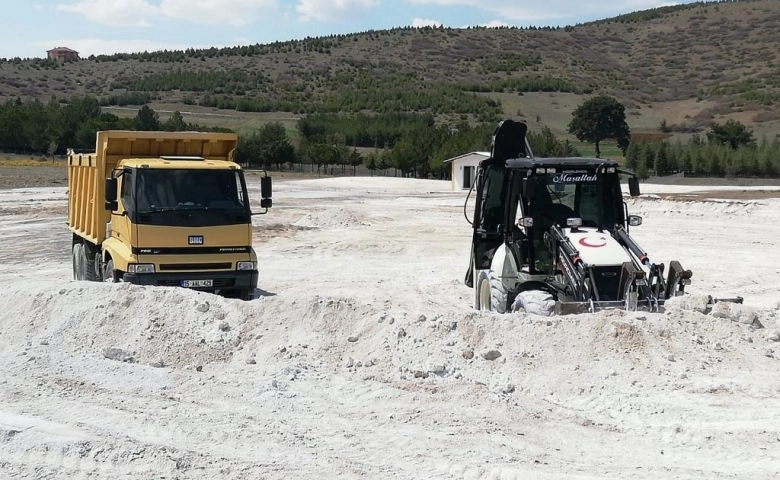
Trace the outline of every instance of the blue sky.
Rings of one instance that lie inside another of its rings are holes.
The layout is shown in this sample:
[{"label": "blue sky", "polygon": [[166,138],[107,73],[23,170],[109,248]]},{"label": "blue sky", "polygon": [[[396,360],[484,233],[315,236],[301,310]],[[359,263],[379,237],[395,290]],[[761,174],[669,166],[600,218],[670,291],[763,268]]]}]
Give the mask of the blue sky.
[{"label": "blue sky", "polygon": [[396,27],[441,24],[454,28],[470,25],[507,25],[526,26],[565,25],[608,17],[637,10],[690,1],[646,0],[334,0],[0,0],[0,57],[44,57],[46,50],[55,46],[68,46],[87,56],[92,54],[239,45]]}]

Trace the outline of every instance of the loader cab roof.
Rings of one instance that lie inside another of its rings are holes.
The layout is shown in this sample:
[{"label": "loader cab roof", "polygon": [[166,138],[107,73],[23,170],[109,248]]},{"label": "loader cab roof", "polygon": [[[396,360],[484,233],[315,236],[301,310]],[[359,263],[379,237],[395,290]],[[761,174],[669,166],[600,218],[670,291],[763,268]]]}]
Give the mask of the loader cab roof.
[{"label": "loader cab roof", "polygon": [[609,167],[618,167],[619,165],[616,161],[606,159],[575,157],[556,157],[554,158],[515,158],[506,160],[506,167],[510,169],[554,168],[567,169],[594,169],[602,165]]},{"label": "loader cab roof", "polygon": [[240,170],[241,166],[236,163],[222,160],[204,159],[206,158],[189,156],[187,157],[171,157],[123,159],[119,165],[123,167],[145,169],[143,168],[156,169],[185,169],[222,170],[227,169]]}]

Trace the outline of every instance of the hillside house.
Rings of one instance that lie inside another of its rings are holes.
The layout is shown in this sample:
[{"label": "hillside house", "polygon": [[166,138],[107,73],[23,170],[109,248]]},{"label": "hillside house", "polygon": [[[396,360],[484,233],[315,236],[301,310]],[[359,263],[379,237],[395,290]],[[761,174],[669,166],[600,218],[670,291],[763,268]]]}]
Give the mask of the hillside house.
[{"label": "hillside house", "polygon": [[47,51],[48,59],[58,61],[74,60],[78,60],[79,56],[78,52],[69,48],[65,47],[57,47]]},{"label": "hillside house", "polygon": [[472,152],[445,160],[444,163],[451,163],[451,178],[453,191],[465,190],[469,190],[472,186],[475,180],[477,168],[480,162],[490,157],[490,152]]}]

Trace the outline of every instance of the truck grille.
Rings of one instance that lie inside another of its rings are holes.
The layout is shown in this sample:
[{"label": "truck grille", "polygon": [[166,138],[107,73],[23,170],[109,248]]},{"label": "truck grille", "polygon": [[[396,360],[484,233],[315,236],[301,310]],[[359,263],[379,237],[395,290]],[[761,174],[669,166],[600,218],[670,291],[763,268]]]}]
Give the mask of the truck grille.
[{"label": "truck grille", "polygon": [[[221,279],[213,279],[213,288],[224,288],[233,287],[235,284],[235,279],[230,279],[225,278]],[[169,286],[173,287],[178,286],[182,283],[178,280],[161,280],[157,282],[157,286]]]},{"label": "truck grille", "polygon": [[182,263],[180,264],[161,264],[159,268],[162,271],[199,271],[222,270],[227,270],[232,268],[232,263]]}]

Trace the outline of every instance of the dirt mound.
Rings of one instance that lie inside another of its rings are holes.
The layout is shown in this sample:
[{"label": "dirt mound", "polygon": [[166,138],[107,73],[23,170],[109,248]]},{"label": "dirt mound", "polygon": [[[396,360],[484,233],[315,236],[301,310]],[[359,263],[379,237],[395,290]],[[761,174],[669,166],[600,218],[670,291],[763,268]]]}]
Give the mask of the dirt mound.
[{"label": "dirt mound", "polygon": [[767,205],[780,205],[780,201],[776,199],[750,200],[710,199],[688,198],[681,196],[666,198],[656,195],[646,195],[639,198],[628,197],[626,201],[632,214],[639,214],[650,218],[657,216],[681,215],[686,217],[707,219],[718,218],[742,218],[747,216],[753,218],[764,218],[773,215]]},{"label": "dirt mound", "polygon": [[[191,389],[220,389],[234,381],[246,382],[232,394],[276,404],[274,412],[292,409],[302,388],[329,372],[342,377],[335,385],[322,381],[342,400],[353,391],[360,396],[353,404],[393,402],[403,391],[413,395],[433,395],[437,402],[489,397],[503,405],[523,400],[529,415],[538,420],[553,412],[585,428],[614,429],[613,412],[622,412],[622,432],[661,409],[657,397],[684,390],[689,395],[740,395],[740,381],[726,381],[727,374],[749,366],[755,371],[775,372],[778,365],[770,346],[776,343],[778,309],[754,311],[761,326],[741,321],[750,314],[736,306],[704,313],[695,310],[696,302],[677,305],[664,315],[615,311],[551,318],[520,314],[500,315],[456,307],[444,308],[428,303],[401,306],[361,301],[348,297],[301,296],[283,293],[246,302],[183,289],[66,282],[11,287],[6,293],[9,303],[0,313],[3,347],[14,355],[8,392],[21,388],[23,378],[31,377],[55,394],[110,400],[98,389],[66,374],[77,363],[90,363],[93,376],[108,384],[121,383],[132,409],[142,409],[146,401],[165,407]],[[39,419],[4,417],[0,410],[0,451],[17,466],[32,460],[49,466],[55,457],[73,461],[135,463],[139,472],[187,470],[205,460],[184,450],[151,448],[140,436],[103,438],[98,449],[93,437],[72,426],[42,425]],[[774,395],[775,382],[750,386],[752,395]],[[49,365],[57,378],[41,375],[39,365]],[[273,372],[264,385],[253,381],[252,377]],[[236,460],[235,471],[224,478],[238,478],[242,462]],[[280,423],[270,416],[264,428]],[[198,401],[210,405],[202,390]],[[308,437],[294,433],[293,443]],[[174,380],[182,385],[167,393]],[[31,421],[37,422],[35,430],[24,427]],[[201,435],[195,429],[184,437]]]},{"label": "dirt mound", "polygon": [[360,213],[346,208],[332,208],[322,211],[309,213],[295,223],[294,226],[327,229],[343,229],[368,225],[368,223],[364,222],[363,217]]},{"label": "dirt mound", "polygon": [[[1,315],[6,345],[12,338],[17,346],[45,344],[54,349],[159,367],[194,368],[214,363],[257,361],[271,362],[300,356],[389,381],[424,380],[450,382],[465,379],[490,385],[496,378],[513,379],[513,383],[531,388],[564,388],[581,372],[605,378],[616,372],[667,364],[670,357],[688,357],[689,363],[705,361],[717,343],[723,349],[748,334],[768,342],[777,329],[777,310],[759,311],[737,305],[721,304],[706,314],[696,309],[696,302],[673,302],[667,314],[646,314],[615,311],[551,318],[520,314],[498,315],[467,310],[438,313],[421,306],[418,311],[369,305],[350,298],[311,297],[296,299],[282,295],[245,302],[183,289],[65,282],[61,286],[9,291],[13,301]],[[690,341],[702,336],[706,341]]]}]

